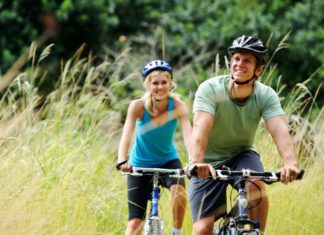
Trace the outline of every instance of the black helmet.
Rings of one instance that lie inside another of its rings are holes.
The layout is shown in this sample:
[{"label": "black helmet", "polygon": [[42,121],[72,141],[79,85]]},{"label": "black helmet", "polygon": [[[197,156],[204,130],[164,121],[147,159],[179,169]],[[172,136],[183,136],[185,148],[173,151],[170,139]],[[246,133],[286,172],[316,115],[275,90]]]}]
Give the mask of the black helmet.
[{"label": "black helmet", "polygon": [[150,73],[155,70],[161,70],[169,72],[171,75],[171,79],[172,77],[172,67],[166,62],[162,60],[154,60],[145,65],[142,71],[143,80],[149,73]]},{"label": "black helmet", "polygon": [[228,49],[228,51],[231,56],[236,52],[240,51],[244,51],[252,53],[254,55],[260,60],[261,64],[265,63],[264,57],[267,53],[267,49],[259,38],[251,36],[247,36],[243,35],[235,39],[232,44]]}]

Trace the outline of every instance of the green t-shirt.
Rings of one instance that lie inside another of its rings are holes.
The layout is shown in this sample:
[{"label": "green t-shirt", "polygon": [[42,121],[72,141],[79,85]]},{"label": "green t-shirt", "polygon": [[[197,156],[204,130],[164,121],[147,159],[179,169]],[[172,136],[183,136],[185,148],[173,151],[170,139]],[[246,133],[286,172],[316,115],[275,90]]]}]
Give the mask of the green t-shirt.
[{"label": "green t-shirt", "polygon": [[208,112],[214,116],[214,120],[213,127],[208,137],[208,143],[205,154],[205,162],[210,163],[215,166],[220,166],[241,152],[246,150],[253,149],[253,145],[254,139],[261,117],[266,120],[274,116],[284,115],[278,96],[272,88],[263,84],[258,81],[255,82],[253,92],[247,100],[243,104],[239,104],[234,100],[229,97],[229,76],[217,76],[203,82],[199,87],[195,95],[193,106],[193,112],[200,111]]}]

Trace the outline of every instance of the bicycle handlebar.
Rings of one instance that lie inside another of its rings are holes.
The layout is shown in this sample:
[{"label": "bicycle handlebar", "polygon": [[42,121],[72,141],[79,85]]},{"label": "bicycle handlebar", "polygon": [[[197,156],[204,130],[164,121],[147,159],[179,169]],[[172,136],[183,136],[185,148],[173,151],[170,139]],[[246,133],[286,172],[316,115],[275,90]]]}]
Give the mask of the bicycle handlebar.
[{"label": "bicycle handlebar", "polygon": [[156,174],[161,175],[167,175],[170,177],[175,177],[179,178],[184,177],[186,176],[184,170],[182,169],[175,169],[157,168],[153,168],[139,167],[135,167],[133,166],[130,172],[126,173],[127,174],[135,176],[152,175]]},{"label": "bicycle handlebar", "polygon": [[[280,181],[280,176],[281,176],[279,171],[267,172],[260,172],[254,171],[247,169],[243,169],[239,171],[234,171],[226,169],[226,170],[221,169],[217,169],[215,170],[217,178],[217,179],[225,181],[227,181],[231,179],[239,178],[254,179],[259,179],[265,182],[265,183],[270,184],[274,182]],[[194,166],[187,174],[189,178],[192,176],[197,176],[197,171],[198,167]],[[301,180],[303,177],[304,173],[304,169],[301,169],[296,179],[297,180]]]}]

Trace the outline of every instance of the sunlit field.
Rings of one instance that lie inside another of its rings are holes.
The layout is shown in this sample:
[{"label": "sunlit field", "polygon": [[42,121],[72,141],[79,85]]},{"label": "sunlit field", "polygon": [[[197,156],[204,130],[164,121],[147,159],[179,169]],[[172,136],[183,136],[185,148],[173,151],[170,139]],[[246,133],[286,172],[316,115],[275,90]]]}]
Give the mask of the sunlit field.
[{"label": "sunlit field", "polygon": [[[72,59],[63,65],[60,80],[56,90],[49,95],[40,107],[40,98],[33,83],[38,71],[36,65],[18,75],[6,93],[2,96],[0,104],[0,186],[0,235],[97,234],[123,234],[127,220],[126,178],[115,170],[118,143],[123,121],[124,112],[130,98],[118,96],[124,88],[125,84],[133,83],[140,84],[139,74],[126,76],[121,74],[123,65],[129,62],[126,57],[112,64],[107,62],[94,66],[89,61]],[[310,119],[310,115],[305,115],[308,125],[314,133],[307,138],[302,134],[305,127],[301,125],[294,126],[294,137],[298,146],[300,166],[306,170],[304,179],[286,186],[279,183],[267,187],[270,200],[269,218],[266,235],[324,234],[324,188],[323,184],[324,172],[323,137],[324,119],[323,108],[317,108],[316,115]],[[269,134],[261,128],[257,136],[256,147],[260,154],[267,170],[275,170],[281,168],[281,161]],[[299,98],[306,91],[301,86],[295,92],[295,97],[282,97],[285,109],[297,116],[305,98]],[[165,221],[166,234],[170,234],[171,224],[171,215],[168,190],[162,190],[161,215]],[[113,65],[117,72],[111,74],[112,80],[107,84],[94,86],[93,81],[105,71],[112,70]],[[189,206],[188,206],[184,226],[184,234],[190,234],[192,225]],[[177,144],[181,153],[182,163],[187,162],[181,138],[177,137]],[[80,75],[81,71],[86,72],[85,80],[82,86],[78,86],[76,77]],[[184,97],[190,107],[190,97]],[[140,94],[141,89],[132,94]],[[311,141],[311,148],[307,147]],[[297,135],[302,135],[301,140]],[[185,72],[181,75],[186,76]]]}]

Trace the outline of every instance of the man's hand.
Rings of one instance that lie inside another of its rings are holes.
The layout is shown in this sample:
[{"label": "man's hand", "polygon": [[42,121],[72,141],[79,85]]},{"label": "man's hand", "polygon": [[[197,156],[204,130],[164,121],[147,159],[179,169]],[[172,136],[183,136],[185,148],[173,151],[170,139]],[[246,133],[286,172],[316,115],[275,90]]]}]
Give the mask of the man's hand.
[{"label": "man's hand", "polygon": [[287,183],[292,182],[295,180],[299,173],[299,171],[296,164],[285,164],[285,166],[280,170],[281,174],[281,182],[285,184],[289,184]]},{"label": "man's hand", "polygon": [[[193,176],[195,176],[199,178],[203,178],[206,179],[211,175],[213,179],[216,179],[216,173],[212,165],[204,163],[194,163],[190,164],[185,167],[185,171],[187,175],[191,173],[191,174],[193,173],[192,177]],[[193,168],[194,168],[194,172],[191,172]]]}]

